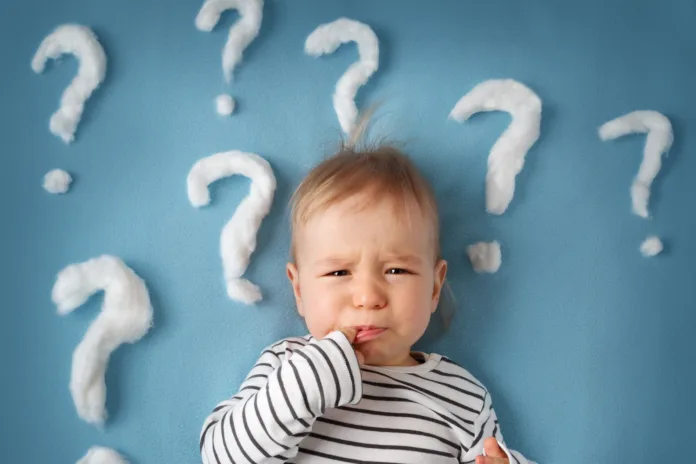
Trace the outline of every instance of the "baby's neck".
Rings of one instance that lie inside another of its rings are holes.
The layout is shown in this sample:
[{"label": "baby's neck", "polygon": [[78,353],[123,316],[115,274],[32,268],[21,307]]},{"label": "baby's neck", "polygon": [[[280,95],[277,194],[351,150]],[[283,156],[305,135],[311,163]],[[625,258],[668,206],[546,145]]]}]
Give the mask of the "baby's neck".
[{"label": "baby's neck", "polygon": [[376,365],[378,367],[409,367],[416,366],[422,364],[422,362],[415,358],[410,352],[402,358],[393,359],[387,362]]}]

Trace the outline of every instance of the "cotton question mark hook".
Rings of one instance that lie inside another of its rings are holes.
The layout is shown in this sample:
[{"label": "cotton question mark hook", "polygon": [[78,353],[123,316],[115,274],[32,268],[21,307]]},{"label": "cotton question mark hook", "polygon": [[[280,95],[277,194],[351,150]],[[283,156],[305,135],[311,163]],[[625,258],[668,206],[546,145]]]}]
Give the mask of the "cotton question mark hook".
[{"label": "cotton question mark hook", "polygon": [[510,113],[513,121],[492,147],[488,159],[488,170],[486,180],[486,208],[489,213],[499,215],[505,212],[514,195],[515,187],[515,177],[521,172],[527,152],[539,138],[542,104],[540,99],[534,92],[524,85],[511,79],[484,81],[473,88],[470,92],[460,99],[450,113],[450,118],[460,122],[465,121],[478,112],[503,111]]},{"label": "cotton question mark hook", "polygon": [[305,53],[316,57],[334,52],[341,44],[353,41],[358,45],[359,61],[352,64],[337,82],[333,99],[334,107],[342,129],[345,134],[352,135],[358,113],[355,101],[357,90],[366,83],[379,66],[379,44],[376,35],[368,25],[357,21],[345,18],[341,18],[330,23],[319,25],[307,38],[305,44]]},{"label": "cotton question mark hook", "polygon": [[73,264],[63,269],[58,275],[52,291],[52,299],[60,315],[66,315],[85,303],[90,296],[100,290],[104,290],[104,302],[100,313],[91,324],[73,355],[70,389],[79,417],[92,425],[103,425],[107,415],[105,406],[106,398],[105,373],[111,353],[123,343],[134,343],[142,338],[148,331],[152,324],[153,312],[145,283],[117,257],[104,255],[79,264]]},{"label": "cotton question mark hook", "polygon": [[[241,61],[243,52],[250,43],[258,36],[261,26],[263,11],[263,0],[206,0],[199,12],[195,21],[196,26],[200,31],[211,32],[219,21],[221,13],[229,9],[239,10],[240,18],[235,25],[230,28],[228,39],[222,53],[222,65],[226,83],[230,83],[236,66]],[[230,115],[234,109],[234,100],[228,95],[222,94],[217,97],[216,101],[219,115]]]},{"label": "cotton question mark hook", "polygon": [[[510,113],[513,121],[492,147],[488,159],[488,169],[486,179],[486,209],[490,214],[501,215],[506,211],[514,195],[515,187],[515,179],[523,167],[526,154],[540,136],[542,102],[531,89],[512,79],[484,81],[473,88],[470,92],[460,99],[451,112],[449,117],[459,122],[465,121],[478,112],[493,111],[504,111]],[[479,242],[468,247],[467,252],[476,272],[495,272],[499,269],[501,261],[500,243],[495,242]]]},{"label": "cotton question mark hook", "polygon": [[648,204],[652,182],[661,168],[661,157],[669,151],[673,141],[673,131],[669,119],[657,111],[645,110],[632,112],[603,124],[599,129],[599,135],[602,141],[612,140],[625,135],[635,133],[647,133],[642,162],[631,187],[632,211],[637,215],[645,219],[649,218]]},{"label": "cotton question mark hook", "polygon": [[[599,135],[602,141],[612,140],[625,135],[635,133],[647,133],[642,162],[631,187],[632,209],[633,213],[645,219],[649,218],[648,206],[652,182],[659,172],[662,164],[661,157],[668,152],[673,142],[673,131],[672,126],[668,118],[659,112],[650,110],[642,110],[629,113],[604,124],[599,129]],[[641,247],[641,252],[646,256],[653,256],[662,251],[662,244],[658,237],[648,237]]]},{"label": "cotton question mark hook", "polygon": [[79,62],[79,67],[77,75],[63,93],[60,108],[52,116],[50,120],[50,131],[55,135],[60,137],[66,143],[72,142],[83,111],[85,102],[104,79],[106,71],[106,54],[91,29],[82,25],[72,24],[66,24],[60,26],[42,41],[30,65],[35,73],[43,73],[47,59],[55,59],[64,54],[73,54]]},{"label": "cotton question mark hook", "polygon": [[250,258],[256,247],[256,235],[264,218],[269,212],[272,204],[276,186],[276,180],[271,167],[265,159],[255,154],[235,150],[211,155],[196,162],[188,174],[187,183],[187,192],[190,203],[196,208],[209,204],[210,200],[208,185],[220,179],[236,174],[241,174],[251,179],[250,193],[240,203],[232,217],[223,228],[220,239],[220,248],[227,291],[229,298],[247,304],[252,304],[262,300],[262,295],[259,287],[242,277],[248,266]]}]

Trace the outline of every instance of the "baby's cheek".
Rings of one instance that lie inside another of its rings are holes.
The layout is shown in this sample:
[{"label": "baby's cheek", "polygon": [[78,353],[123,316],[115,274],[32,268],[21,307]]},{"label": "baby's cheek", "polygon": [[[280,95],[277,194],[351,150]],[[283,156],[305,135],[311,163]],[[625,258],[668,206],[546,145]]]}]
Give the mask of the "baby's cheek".
[{"label": "baby's cheek", "polygon": [[404,332],[408,334],[408,337],[413,339],[413,343],[423,335],[429,323],[431,314],[429,302],[414,298],[410,307],[402,319]]},{"label": "baby's cheek", "polygon": [[306,323],[311,334],[316,338],[322,339],[329,333],[337,329],[340,324],[338,314],[329,298],[317,298],[310,304],[305,313],[305,317]]}]

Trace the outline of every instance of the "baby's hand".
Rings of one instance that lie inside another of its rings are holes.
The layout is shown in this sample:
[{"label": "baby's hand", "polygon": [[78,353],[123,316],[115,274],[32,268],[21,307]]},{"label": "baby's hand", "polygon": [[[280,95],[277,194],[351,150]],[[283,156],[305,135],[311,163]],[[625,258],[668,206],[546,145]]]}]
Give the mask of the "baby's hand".
[{"label": "baby's hand", "polygon": [[[352,345],[354,342],[357,334],[357,330],[355,328],[345,327],[336,329],[344,334]],[[362,365],[364,364],[364,355],[358,350],[353,346],[359,364]]]},{"label": "baby's hand", "polygon": [[493,437],[488,437],[484,442],[484,449],[487,456],[478,456],[476,459],[476,464],[510,464],[505,453],[498,444],[497,440]]}]

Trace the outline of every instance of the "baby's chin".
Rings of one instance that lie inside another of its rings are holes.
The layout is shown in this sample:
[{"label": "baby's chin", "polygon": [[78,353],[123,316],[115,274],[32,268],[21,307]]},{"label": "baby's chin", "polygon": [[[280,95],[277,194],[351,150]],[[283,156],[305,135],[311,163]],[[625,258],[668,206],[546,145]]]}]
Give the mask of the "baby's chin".
[{"label": "baby's chin", "polygon": [[389,346],[389,344],[377,339],[361,344],[355,345],[355,349],[363,354],[365,360],[363,364],[374,366],[393,366],[412,365],[412,361],[410,357],[410,350],[395,350],[393,346]]}]

